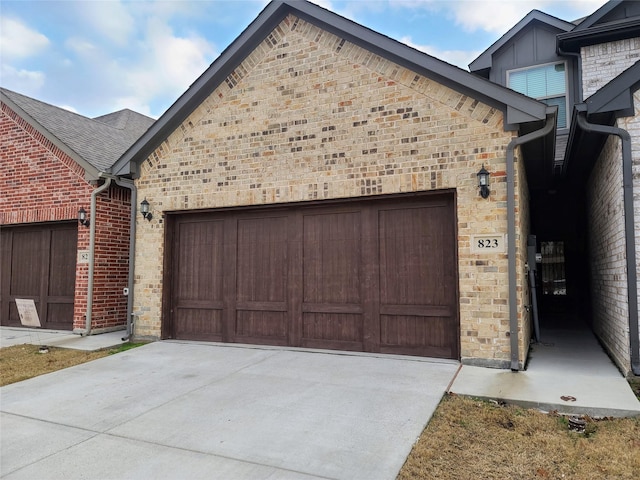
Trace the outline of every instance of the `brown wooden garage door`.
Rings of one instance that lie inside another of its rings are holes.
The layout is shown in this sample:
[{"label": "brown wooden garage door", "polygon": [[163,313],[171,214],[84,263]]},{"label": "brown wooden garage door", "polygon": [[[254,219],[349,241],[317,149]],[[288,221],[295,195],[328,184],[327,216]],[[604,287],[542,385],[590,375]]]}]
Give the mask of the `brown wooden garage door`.
[{"label": "brown wooden garage door", "polygon": [[0,227],[0,319],[2,325],[21,326],[14,298],[34,299],[41,323],[44,328],[72,330],[73,320],[77,242],[77,222],[23,227]]},{"label": "brown wooden garage door", "polygon": [[170,338],[279,345],[458,358],[457,263],[453,195],[439,195],[401,199],[346,203],[329,206],[302,206],[256,210],[168,216],[169,267],[165,272],[165,282],[171,289],[165,292],[163,335]]}]

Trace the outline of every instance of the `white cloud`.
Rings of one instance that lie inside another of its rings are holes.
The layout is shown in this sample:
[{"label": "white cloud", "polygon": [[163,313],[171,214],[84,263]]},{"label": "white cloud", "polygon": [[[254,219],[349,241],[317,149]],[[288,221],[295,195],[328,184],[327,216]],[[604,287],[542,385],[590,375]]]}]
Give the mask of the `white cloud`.
[{"label": "white cloud", "polygon": [[452,1],[430,0],[388,0],[390,5],[401,8],[420,9],[431,11],[443,11],[450,16],[452,20],[466,31],[471,32],[479,30],[501,34],[506,32],[528,13],[535,9],[557,16],[562,19],[569,21],[592,13],[604,4],[607,0],[566,0],[560,2],[556,0],[519,0],[515,1],[497,0],[458,0]]},{"label": "white cloud", "polygon": [[332,11],[334,11],[334,9],[331,0],[310,0],[312,4],[313,3],[325,9]]},{"label": "white cloud", "polygon": [[96,52],[97,48],[94,44],[84,39],[76,37],[72,37],[65,41],[65,46],[73,51],[79,55],[90,55]]},{"label": "white cloud", "polygon": [[459,1],[448,4],[455,18],[456,23],[467,31],[474,31],[480,29],[491,32],[501,33],[505,32],[515,24],[530,11],[541,6],[541,2],[517,1],[505,2],[507,1]]},{"label": "white cloud", "polygon": [[152,56],[151,60],[156,69],[155,73],[160,75],[169,88],[186,88],[207,68],[214,50],[207,40],[195,34],[185,38],[175,36],[169,26],[153,19],[149,24],[147,41],[149,42]]},{"label": "white cloud", "polygon": [[58,105],[60,109],[61,108],[64,109],[73,113],[74,113],[78,114],[79,113],[74,107],[67,105]]},{"label": "white cloud", "polygon": [[0,84],[5,87],[12,89],[16,89],[21,92],[25,92],[29,91],[34,92],[43,86],[45,81],[46,75],[40,71],[34,71],[23,69],[18,69],[6,64],[2,64],[0,67]]},{"label": "white cloud", "polygon": [[106,70],[113,89],[115,84],[116,108],[128,108],[151,116],[163,113],[155,111],[150,105],[159,98],[177,99],[204,71],[215,56],[215,48],[205,39],[197,34],[184,37],[176,36],[168,25],[158,19],[150,19],[144,39],[140,41],[141,48],[135,52],[134,57],[125,62],[116,59],[109,62]]},{"label": "white cloud", "polygon": [[9,58],[10,59],[27,58],[37,54],[47,48],[50,42],[46,36],[30,28],[20,21],[15,19],[2,17],[0,19],[0,52],[3,59]]},{"label": "white cloud", "polygon": [[125,46],[135,32],[135,22],[134,18],[126,7],[119,1],[86,1],[82,2],[77,2],[79,13],[82,18],[84,23],[90,27],[91,31],[97,33],[110,41],[116,45]]},{"label": "white cloud", "polygon": [[435,57],[446,62],[457,66],[468,71],[468,65],[482,52],[473,50],[443,50],[431,45],[418,45],[412,41],[411,37],[404,37],[400,39],[400,41],[411,47]]}]

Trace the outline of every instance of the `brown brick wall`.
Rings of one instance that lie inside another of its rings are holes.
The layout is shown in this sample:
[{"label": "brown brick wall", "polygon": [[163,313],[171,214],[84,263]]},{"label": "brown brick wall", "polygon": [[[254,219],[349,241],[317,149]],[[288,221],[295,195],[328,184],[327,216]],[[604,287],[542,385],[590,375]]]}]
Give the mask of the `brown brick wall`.
[{"label": "brown brick wall", "polygon": [[[509,359],[507,254],[495,253],[475,254],[470,251],[472,234],[506,234],[506,146],[515,134],[503,130],[502,112],[402,67],[290,15],[142,164],[138,195],[149,200],[155,217],[151,223],[138,219],[136,266],[135,311],[139,316],[135,335],[154,337],[160,336],[164,229],[161,212],[343,198],[445,189],[456,189],[462,358],[505,367]],[[484,200],[478,194],[476,174],[483,164],[492,174],[490,199]]]}]

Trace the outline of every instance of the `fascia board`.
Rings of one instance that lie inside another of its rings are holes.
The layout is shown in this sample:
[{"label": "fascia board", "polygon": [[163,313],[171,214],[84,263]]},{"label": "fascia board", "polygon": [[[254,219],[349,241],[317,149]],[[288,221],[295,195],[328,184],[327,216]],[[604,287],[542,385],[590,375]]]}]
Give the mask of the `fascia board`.
[{"label": "fascia board", "polygon": [[578,50],[580,46],[592,45],[598,43],[608,42],[617,38],[628,38],[636,35],[640,28],[640,19],[635,18],[595,27],[586,30],[566,32],[557,36],[557,44],[564,50]]}]

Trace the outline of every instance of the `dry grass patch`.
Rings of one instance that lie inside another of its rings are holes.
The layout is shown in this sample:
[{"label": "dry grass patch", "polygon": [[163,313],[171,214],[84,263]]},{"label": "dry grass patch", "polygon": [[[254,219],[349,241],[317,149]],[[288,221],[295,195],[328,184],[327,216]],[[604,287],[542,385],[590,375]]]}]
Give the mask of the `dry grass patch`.
[{"label": "dry grass patch", "polygon": [[463,479],[574,479],[578,480],[605,479],[637,479],[640,471],[640,418],[596,420],[587,418],[586,434],[570,431],[565,417],[510,405],[505,406],[458,396],[445,396],[411,453],[399,475],[399,480],[418,479],[458,480]]},{"label": "dry grass patch", "polygon": [[26,344],[0,348],[0,386],[22,381],[33,377],[101,358],[120,350],[107,350],[92,352],[50,347],[48,353],[39,353],[38,345],[30,345]]}]

